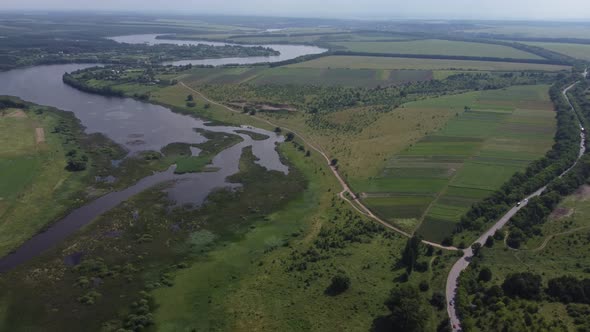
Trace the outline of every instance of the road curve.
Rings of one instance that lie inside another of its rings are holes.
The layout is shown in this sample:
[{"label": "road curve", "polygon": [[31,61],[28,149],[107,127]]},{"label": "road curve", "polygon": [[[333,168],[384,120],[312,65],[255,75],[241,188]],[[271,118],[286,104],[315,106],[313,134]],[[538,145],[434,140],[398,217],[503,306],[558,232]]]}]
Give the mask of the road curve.
[{"label": "road curve", "polygon": [[[473,252],[471,247],[465,249],[463,255],[452,267],[447,278],[446,288],[447,310],[449,317],[451,326],[453,331],[461,331],[461,326],[459,318],[456,311],[455,302],[455,297],[458,286],[458,280],[460,275],[469,265],[473,256]],[[518,211],[527,205],[529,200],[534,197],[539,196],[546,190],[547,186],[544,186],[525,198],[520,206],[516,206],[512,208],[489,229],[478,238],[474,243],[478,243],[483,246],[488,237],[494,235],[496,231],[505,226]],[[575,166],[586,151],[585,140],[585,134],[582,130],[580,136],[580,149],[578,157],[571,167],[564,171],[559,177],[562,177],[570,171]],[[568,97],[567,92],[580,82],[576,82],[563,90],[563,94],[570,107],[570,111],[576,112]],[[580,127],[582,127],[579,116],[576,114]],[[587,70],[582,74],[585,78],[587,75]]]},{"label": "road curve", "polygon": [[[411,237],[411,234],[388,223],[376,215],[367,207],[363,204],[350,188],[338,171],[337,166],[331,164],[331,160],[326,153],[306,139],[305,137],[296,131],[286,127],[274,123],[266,119],[255,116],[258,119],[274,127],[281,127],[299,137],[305,144],[318,153],[325,159],[333,174],[341,185],[342,191],[337,195],[342,199],[351,205],[356,211],[377,222],[385,227],[398,233],[406,237]],[[242,113],[242,112],[208,98],[203,94],[180,81],[179,84],[190,91],[196,94],[209,103],[217,105],[235,113]],[[450,246],[444,246],[440,244],[424,240],[423,239],[422,243],[438,248],[457,252],[458,248]]]}]

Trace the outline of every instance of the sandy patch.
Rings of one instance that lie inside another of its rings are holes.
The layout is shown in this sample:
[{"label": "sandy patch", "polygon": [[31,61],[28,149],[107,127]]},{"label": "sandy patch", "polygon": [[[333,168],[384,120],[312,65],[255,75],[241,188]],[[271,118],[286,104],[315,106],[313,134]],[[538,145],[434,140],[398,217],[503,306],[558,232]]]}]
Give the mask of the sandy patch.
[{"label": "sandy patch", "polygon": [[16,110],[6,115],[7,117],[14,118],[27,118],[27,116],[25,112],[21,110]]},{"label": "sandy patch", "polygon": [[590,197],[590,186],[588,185],[584,185],[578,189],[575,193],[577,199],[584,201],[588,200]]},{"label": "sandy patch", "polygon": [[567,208],[561,207],[556,209],[551,213],[550,218],[551,219],[560,219],[568,217],[572,215],[574,211],[575,210],[571,208]]},{"label": "sandy patch", "polygon": [[45,137],[44,128],[37,128],[35,129],[36,135],[36,143],[39,144],[45,142]]}]

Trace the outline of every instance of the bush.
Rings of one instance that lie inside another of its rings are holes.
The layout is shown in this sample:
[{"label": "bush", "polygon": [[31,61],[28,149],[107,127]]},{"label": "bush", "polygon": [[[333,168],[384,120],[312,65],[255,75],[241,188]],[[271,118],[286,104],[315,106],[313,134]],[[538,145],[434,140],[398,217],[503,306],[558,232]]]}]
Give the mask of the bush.
[{"label": "bush", "polygon": [[350,279],[346,273],[340,270],[339,274],[336,275],[332,278],[331,283],[327,289],[326,288],[326,293],[330,294],[331,295],[337,295],[342,293],[347,290],[350,286],[351,282]]},{"label": "bush", "polygon": [[93,305],[96,301],[98,299],[102,296],[99,292],[92,290],[82,296],[77,298],[78,301],[83,304],[88,305]]},{"label": "bush", "polygon": [[480,270],[478,278],[481,281],[487,282],[491,281],[492,277],[492,273],[490,269],[487,267],[485,267]]},{"label": "bush", "polygon": [[441,292],[434,292],[430,300],[430,304],[440,310],[444,309],[446,306],[446,299],[445,295]]},{"label": "bush", "polygon": [[425,281],[422,281],[421,283],[420,281],[419,288],[421,292],[425,292],[429,290],[429,283]]}]

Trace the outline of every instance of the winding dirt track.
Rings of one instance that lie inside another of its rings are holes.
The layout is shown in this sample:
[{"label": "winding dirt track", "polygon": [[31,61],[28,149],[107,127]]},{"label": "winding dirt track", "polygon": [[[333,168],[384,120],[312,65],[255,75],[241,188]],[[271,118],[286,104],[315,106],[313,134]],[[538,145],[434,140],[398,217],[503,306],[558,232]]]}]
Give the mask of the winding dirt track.
[{"label": "winding dirt track", "polygon": [[[471,247],[464,250],[464,254],[452,267],[447,278],[446,288],[447,310],[453,331],[461,331],[461,324],[454,305],[456,293],[458,286],[458,280],[460,275],[469,265],[473,257],[473,252]],[[488,237],[493,235],[496,231],[502,228],[521,208],[525,207],[530,199],[534,197],[539,196],[545,191],[547,186],[544,186],[535,192],[527,197],[520,206],[516,206],[511,209],[488,230],[477,239],[474,243],[478,243],[483,246]],[[580,149],[578,157],[571,167],[564,171],[559,177],[562,177],[570,171],[575,166],[586,151],[585,140],[585,133],[581,130],[580,139]],[[582,128],[581,121],[567,95],[567,92],[580,82],[578,81],[569,86],[563,90],[563,94],[570,106],[570,110],[576,114],[580,127]],[[588,75],[586,70],[583,74],[584,78]]]},{"label": "winding dirt track", "polygon": [[[406,237],[411,237],[411,234],[392,225],[378,217],[367,207],[363,204],[350,188],[338,171],[338,167],[331,165],[331,159],[320,148],[313,144],[302,135],[296,131],[291,129],[274,123],[266,119],[253,115],[258,119],[274,127],[280,127],[292,133],[301,139],[305,144],[318,153],[325,159],[332,172],[342,187],[342,191],[337,195],[342,199],[351,205],[356,211],[377,222],[385,227],[398,233]],[[180,81],[179,84],[188,90],[196,94],[204,100],[211,104],[217,105],[235,113],[243,113],[228,106],[212,100],[208,98],[203,94]],[[459,249],[455,247],[449,247],[436,243],[424,240],[423,243],[437,248],[454,251]]]}]

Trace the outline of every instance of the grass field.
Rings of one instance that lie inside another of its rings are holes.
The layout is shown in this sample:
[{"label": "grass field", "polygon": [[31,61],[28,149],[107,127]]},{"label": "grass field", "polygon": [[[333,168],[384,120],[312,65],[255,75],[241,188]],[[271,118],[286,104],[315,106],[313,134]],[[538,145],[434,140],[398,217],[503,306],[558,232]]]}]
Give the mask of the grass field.
[{"label": "grass field", "polygon": [[238,84],[242,83],[259,84],[306,84],[355,87],[366,87],[373,88],[379,86],[396,85],[410,82],[430,80],[434,77],[431,70],[405,70],[367,69],[327,68],[283,67],[275,68],[253,67],[241,67],[239,68],[194,68],[191,73],[180,76],[183,80],[192,85],[197,84]]},{"label": "grass field", "polygon": [[337,48],[355,52],[381,53],[404,54],[418,54],[439,55],[462,56],[475,56],[505,58],[534,59],[543,59],[536,55],[515,49],[507,46],[468,42],[452,41],[432,39],[427,40],[388,42],[335,42],[330,44]]},{"label": "grass field", "polygon": [[569,70],[571,67],[564,66],[522,63],[496,62],[453,60],[425,59],[403,58],[370,57],[368,56],[329,56],[300,63],[292,64],[286,67],[293,68],[312,68],[316,69],[331,68],[370,69],[393,70],[405,69],[428,70],[470,70],[493,71],[521,71],[531,70],[552,71]]},{"label": "grass field", "polygon": [[[554,115],[547,94],[548,86],[517,86],[506,89],[477,92],[437,98],[406,104],[403,109],[410,113],[418,114],[427,110],[453,113],[452,117],[441,130],[426,136],[388,160],[379,176],[350,182],[355,191],[367,193],[367,204],[376,206],[376,211],[395,224],[399,217],[402,227],[411,224],[419,225],[418,232],[429,239],[439,241],[449,234],[462,214],[466,212],[472,203],[486,196],[499,187],[513,174],[544,154],[551,147],[555,126]],[[384,208],[374,202],[374,195],[393,197],[411,201],[419,198],[420,203],[399,207]],[[414,218],[414,223],[407,221]]]},{"label": "grass field", "polygon": [[[84,177],[87,172],[75,173],[65,171],[66,159],[61,137],[51,132],[61,119],[54,113],[47,112],[39,113],[13,109],[4,110],[5,115],[0,115],[0,256],[3,256],[80,201],[71,195],[84,189]],[[36,128],[44,128],[44,138],[41,142],[36,134]]]},{"label": "grass field", "polygon": [[[557,43],[531,42],[523,42],[527,44],[540,47],[548,49],[552,51],[570,56],[579,59],[583,60],[590,61],[590,45],[586,44],[579,44]],[[590,37],[590,35],[587,36]]]}]

